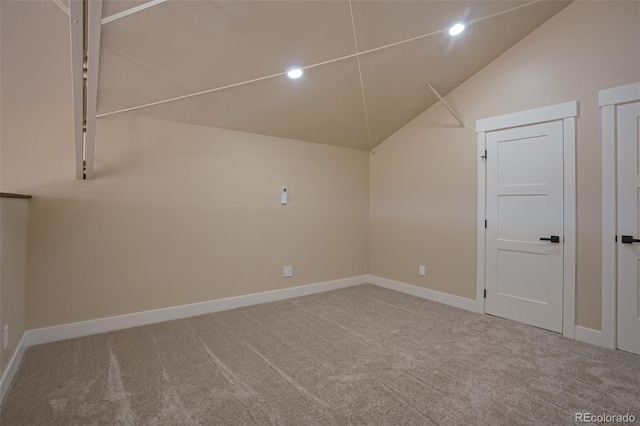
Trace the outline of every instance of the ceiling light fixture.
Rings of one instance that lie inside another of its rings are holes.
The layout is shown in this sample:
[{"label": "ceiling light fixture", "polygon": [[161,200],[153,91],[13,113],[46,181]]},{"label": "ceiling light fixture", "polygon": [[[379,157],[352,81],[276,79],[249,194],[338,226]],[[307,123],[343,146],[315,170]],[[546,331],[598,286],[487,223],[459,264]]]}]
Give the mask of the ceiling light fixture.
[{"label": "ceiling light fixture", "polygon": [[301,77],[302,76],[304,72],[302,68],[298,67],[291,67],[287,72],[287,76],[291,79],[297,79]]},{"label": "ceiling light fixture", "polygon": [[465,27],[466,26],[462,23],[455,23],[449,30],[449,34],[452,36],[456,36],[460,34],[464,31]]}]

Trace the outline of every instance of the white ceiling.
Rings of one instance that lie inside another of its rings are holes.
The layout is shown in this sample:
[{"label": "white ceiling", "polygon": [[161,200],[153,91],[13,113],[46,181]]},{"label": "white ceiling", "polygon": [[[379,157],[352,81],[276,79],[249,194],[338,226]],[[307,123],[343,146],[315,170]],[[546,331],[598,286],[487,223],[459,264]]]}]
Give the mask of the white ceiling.
[{"label": "white ceiling", "polygon": [[[122,114],[135,114],[184,122],[367,150],[374,147],[438,100],[426,87],[429,82],[445,95],[569,4],[569,1],[363,1],[204,1],[170,0],[102,25],[98,101],[98,115],[134,108]],[[103,18],[144,3],[139,1],[103,0]],[[293,64],[306,67],[304,77],[291,81],[282,73]],[[455,38],[450,37],[445,30],[456,21],[467,21],[467,31]],[[135,109],[140,106],[184,96],[181,100]]]}]

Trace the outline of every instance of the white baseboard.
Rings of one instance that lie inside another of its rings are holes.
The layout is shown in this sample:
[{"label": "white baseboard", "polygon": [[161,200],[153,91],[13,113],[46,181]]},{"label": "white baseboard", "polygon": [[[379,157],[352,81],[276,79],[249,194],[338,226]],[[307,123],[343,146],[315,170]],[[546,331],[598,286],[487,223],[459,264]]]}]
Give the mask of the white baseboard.
[{"label": "white baseboard", "polygon": [[600,331],[576,325],[575,328],[575,334],[574,338],[576,340],[600,346],[611,348],[611,346],[607,344],[604,334]]},{"label": "white baseboard", "polygon": [[[195,316],[308,295],[369,283],[429,300],[474,312],[482,312],[482,306],[478,301],[372,275],[362,275],[353,277],[277,290],[208,301],[104,318],[61,325],[30,330],[24,333],[0,381],[0,404],[4,397],[17,371],[25,349],[30,346],[123,329]],[[602,332],[584,327],[575,326],[575,339],[600,346],[607,346]]]},{"label": "white baseboard", "polygon": [[26,345],[30,346],[123,329],[195,316],[258,304],[276,301],[344,288],[366,283],[367,275],[359,276],[312,284],[228,298],[171,307],[104,318],[54,326],[30,330],[26,332]]},{"label": "white baseboard", "polygon": [[462,297],[417,286],[372,275],[368,275],[368,282],[382,287],[408,294],[444,304],[474,312],[482,313],[480,306],[476,300]]},{"label": "white baseboard", "polygon": [[0,380],[0,403],[2,402],[17,371],[23,355],[26,348],[26,333],[23,334],[13,354],[5,372]]}]

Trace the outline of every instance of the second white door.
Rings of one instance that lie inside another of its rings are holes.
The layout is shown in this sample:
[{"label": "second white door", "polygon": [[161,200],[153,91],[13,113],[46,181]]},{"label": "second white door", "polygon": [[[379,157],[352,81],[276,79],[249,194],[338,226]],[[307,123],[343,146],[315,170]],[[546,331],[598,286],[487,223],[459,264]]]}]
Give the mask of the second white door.
[{"label": "second white door", "polygon": [[563,121],[549,122],[486,133],[487,165],[486,308],[487,313],[562,333],[563,314]]},{"label": "second white door", "polygon": [[618,187],[618,337],[618,348],[623,350],[640,354],[640,173],[640,102],[617,106]]}]

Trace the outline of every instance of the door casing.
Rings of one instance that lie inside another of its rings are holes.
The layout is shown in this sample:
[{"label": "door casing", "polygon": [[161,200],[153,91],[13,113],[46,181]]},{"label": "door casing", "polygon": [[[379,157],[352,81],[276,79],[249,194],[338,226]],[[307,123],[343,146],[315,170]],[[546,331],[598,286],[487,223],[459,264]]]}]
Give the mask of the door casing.
[{"label": "door casing", "polygon": [[614,349],[617,347],[617,245],[616,241],[617,229],[617,157],[616,153],[617,149],[616,137],[617,117],[616,111],[618,105],[634,102],[640,100],[640,82],[599,91],[599,105],[601,109],[602,131],[602,275],[602,331],[594,337],[592,343]]},{"label": "door casing", "polygon": [[563,291],[563,335],[573,339],[575,335],[575,300],[576,250],[576,214],[575,131],[577,111],[577,100],[565,103],[488,118],[477,120],[476,125],[478,156],[478,183],[477,194],[478,198],[477,233],[477,264],[476,297],[477,308],[479,312],[485,313],[485,304],[484,293],[486,286],[486,231],[485,227],[486,213],[486,132],[553,121],[563,121],[563,186],[564,234]]}]

